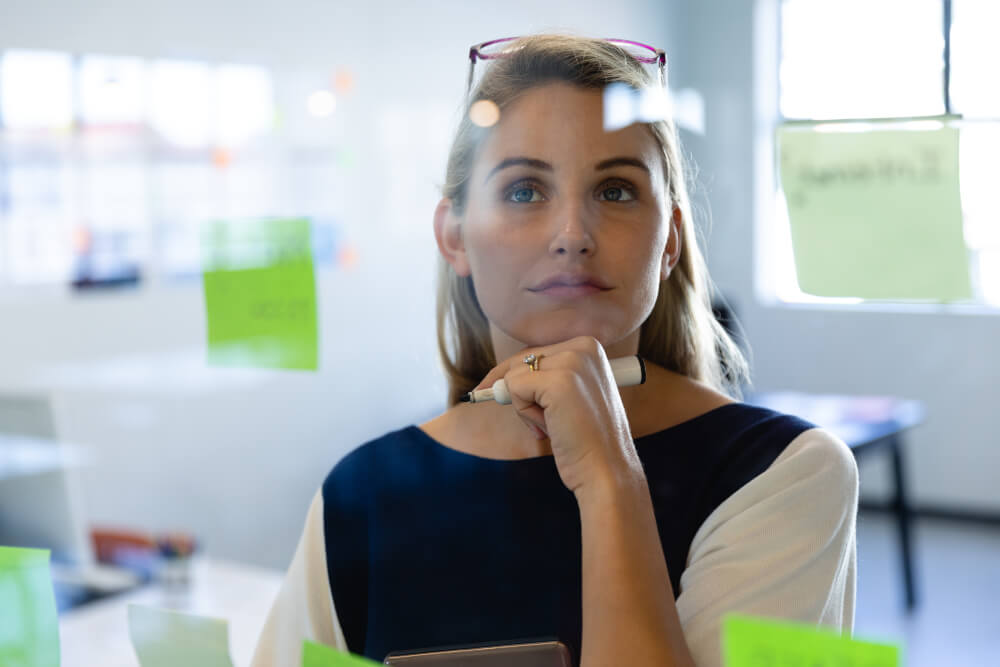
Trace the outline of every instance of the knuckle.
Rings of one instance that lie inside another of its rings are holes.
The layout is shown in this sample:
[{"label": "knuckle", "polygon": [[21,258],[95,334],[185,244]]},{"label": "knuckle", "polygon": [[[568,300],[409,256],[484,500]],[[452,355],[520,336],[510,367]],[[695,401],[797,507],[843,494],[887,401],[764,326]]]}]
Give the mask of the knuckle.
[{"label": "knuckle", "polygon": [[600,342],[594,336],[580,336],[574,339],[573,350],[578,358],[590,360],[599,359],[604,355],[604,349]]},{"label": "knuckle", "polygon": [[569,367],[576,372],[584,372],[592,363],[593,359],[593,355],[591,351],[586,349],[577,349],[571,351],[569,355]]}]

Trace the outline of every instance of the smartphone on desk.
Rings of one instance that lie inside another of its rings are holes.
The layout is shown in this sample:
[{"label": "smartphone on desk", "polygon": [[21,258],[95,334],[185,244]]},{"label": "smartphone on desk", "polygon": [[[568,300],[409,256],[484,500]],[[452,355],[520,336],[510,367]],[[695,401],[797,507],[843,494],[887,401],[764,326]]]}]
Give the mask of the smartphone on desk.
[{"label": "smartphone on desk", "polygon": [[564,644],[556,640],[543,639],[534,641],[484,644],[393,652],[386,656],[383,664],[401,667],[571,667],[570,651]]}]

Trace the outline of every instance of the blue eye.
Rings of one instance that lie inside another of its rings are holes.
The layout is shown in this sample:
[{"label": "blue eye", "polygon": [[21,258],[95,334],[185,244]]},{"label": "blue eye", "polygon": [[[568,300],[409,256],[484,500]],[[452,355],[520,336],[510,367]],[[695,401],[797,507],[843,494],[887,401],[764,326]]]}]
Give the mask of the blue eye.
[{"label": "blue eye", "polygon": [[526,185],[520,185],[508,190],[505,199],[518,203],[533,203],[544,200],[541,194],[536,188]]},{"label": "blue eye", "polygon": [[600,199],[606,201],[630,201],[635,199],[634,194],[630,189],[623,186],[609,186],[600,191]]}]

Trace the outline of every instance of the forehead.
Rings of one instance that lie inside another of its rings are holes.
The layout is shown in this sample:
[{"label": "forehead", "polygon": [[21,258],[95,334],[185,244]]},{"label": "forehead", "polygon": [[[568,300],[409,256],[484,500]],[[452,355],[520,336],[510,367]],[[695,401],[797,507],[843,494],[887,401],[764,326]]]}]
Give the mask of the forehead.
[{"label": "forehead", "polygon": [[598,89],[587,89],[565,83],[550,83],[530,89],[503,110],[500,119],[483,146],[476,167],[477,171],[498,160],[513,156],[525,156],[541,159],[553,165],[556,169],[575,166],[591,168],[594,163],[611,157],[628,156],[639,158],[648,164],[651,173],[656,173],[661,162],[659,145],[647,126],[638,123],[610,132],[605,131],[603,125],[603,92]]}]

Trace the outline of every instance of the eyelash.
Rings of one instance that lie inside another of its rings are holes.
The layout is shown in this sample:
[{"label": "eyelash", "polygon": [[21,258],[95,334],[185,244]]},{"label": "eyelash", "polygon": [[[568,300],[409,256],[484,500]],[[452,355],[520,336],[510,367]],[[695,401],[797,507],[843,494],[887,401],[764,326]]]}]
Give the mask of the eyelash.
[{"label": "eyelash", "polygon": [[[636,189],[634,186],[627,182],[619,180],[611,180],[603,183],[600,192],[602,193],[611,188],[616,188],[628,193],[631,198],[630,202],[638,198],[638,194]],[[607,200],[611,202],[616,200]]]},{"label": "eyelash", "polygon": [[[517,202],[512,200],[513,194],[521,190],[528,189],[540,190],[539,183],[530,179],[525,179],[516,182],[508,187],[504,192],[503,199],[508,202],[515,203],[538,203],[536,202]],[[629,183],[621,180],[613,179],[603,183],[598,192],[602,193],[609,189],[616,188],[622,190],[630,195],[632,199],[626,201],[631,201],[638,198],[638,194],[636,188]],[[604,201],[617,201],[615,200],[601,200]]]},{"label": "eyelash", "polygon": [[522,203],[535,203],[533,202],[517,202],[512,199],[513,194],[521,190],[529,189],[540,190],[539,185],[537,182],[530,179],[523,179],[512,184],[504,191],[503,196],[504,201],[517,204]]}]

